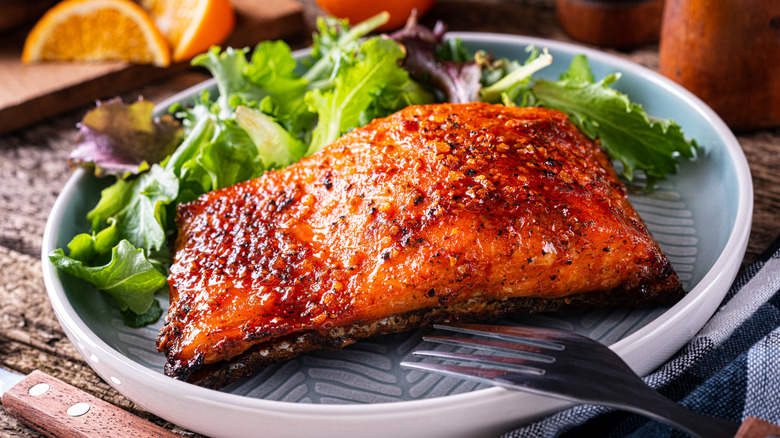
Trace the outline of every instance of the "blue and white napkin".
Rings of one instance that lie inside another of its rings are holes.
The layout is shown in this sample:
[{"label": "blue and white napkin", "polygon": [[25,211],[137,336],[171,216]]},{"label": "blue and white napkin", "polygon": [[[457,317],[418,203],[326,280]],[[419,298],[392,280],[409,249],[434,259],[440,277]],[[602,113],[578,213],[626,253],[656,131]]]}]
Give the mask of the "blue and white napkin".
[{"label": "blue and white napkin", "polygon": [[[739,422],[750,416],[780,424],[780,236],[759,259],[740,273],[715,314],[695,337],[669,361],[643,380],[669,398],[698,412]],[[656,421],[637,415],[598,406],[580,405],[507,433],[501,438],[588,437],[654,437],[684,437],[688,435]]]}]

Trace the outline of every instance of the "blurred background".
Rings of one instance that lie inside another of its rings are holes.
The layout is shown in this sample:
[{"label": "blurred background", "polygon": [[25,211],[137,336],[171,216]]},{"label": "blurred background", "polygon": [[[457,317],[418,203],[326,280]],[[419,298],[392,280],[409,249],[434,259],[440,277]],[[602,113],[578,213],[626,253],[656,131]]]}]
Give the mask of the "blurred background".
[{"label": "blurred background", "polygon": [[[229,34],[212,43],[222,45],[251,46],[264,39],[285,39],[295,50],[308,47],[317,19],[331,10],[339,15],[370,14],[367,5],[411,5],[426,9],[419,21],[430,27],[442,20],[450,30],[517,34],[579,44],[608,52],[662,73],[680,83],[710,104],[734,130],[750,165],[756,196],[751,234],[744,263],[752,262],[777,234],[780,205],[780,39],[780,0],[413,0],[240,0],[228,2],[235,15]],[[167,65],[140,64],[121,59],[85,62],[69,61],[22,61],[22,52],[33,27],[57,3],[53,0],[0,0],[0,225],[0,342],[0,366],[28,372],[39,367],[112,403],[185,436],[194,435],[149,414],[113,390],[90,369],[65,337],[46,298],[40,271],[40,254],[43,229],[51,208],[70,175],[66,159],[74,147],[77,124],[98,99],[108,99],[118,95],[130,103],[140,96],[157,103],[210,77],[201,70],[190,67],[188,59],[168,60]],[[25,437],[41,436],[21,425],[0,409],[0,436]],[[207,41],[226,20],[222,19],[193,33]],[[48,37],[68,49],[76,46],[62,36]],[[196,27],[191,16],[177,19]],[[184,11],[188,2],[178,1]]]},{"label": "blurred background", "polygon": [[[194,33],[203,40],[201,46],[191,48],[191,53],[202,51],[211,44],[250,46],[264,39],[285,38],[295,49],[307,46],[318,16],[331,14],[358,22],[384,9],[391,13],[391,20],[382,30],[387,31],[402,27],[411,9],[417,9],[423,23],[431,26],[440,19],[452,30],[510,33],[574,42],[621,54],[630,53],[632,60],[664,74],[689,89],[715,109],[734,130],[776,127],[780,121],[780,2],[773,0],[736,1],[668,0],[379,0],[369,2],[360,0],[220,0],[234,8],[235,22],[226,27],[224,18],[213,12]],[[101,65],[39,65],[21,62],[22,49],[33,25],[57,2],[53,0],[0,1],[0,83],[5,84],[0,91],[0,133],[10,131],[76,107],[188,69],[187,55],[178,56],[173,42],[173,61],[164,68],[127,68],[127,64]],[[150,11],[161,30],[180,17],[154,13],[165,3],[185,5],[189,2],[144,0],[139,3]],[[220,24],[225,28],[221,34],[215,30]]]}]

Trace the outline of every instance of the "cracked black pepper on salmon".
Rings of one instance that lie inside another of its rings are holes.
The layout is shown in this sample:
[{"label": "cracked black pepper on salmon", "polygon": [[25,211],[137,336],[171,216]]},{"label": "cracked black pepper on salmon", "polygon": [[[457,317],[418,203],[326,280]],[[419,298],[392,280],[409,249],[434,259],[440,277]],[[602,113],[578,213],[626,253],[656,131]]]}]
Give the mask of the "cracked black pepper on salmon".
[{"label": "cracked black pepper on salmon", "polygon": [[685,294],[673,268],[627,198],[627,192],[598,143],[587,138],[561,112],[539,108],[520,108],[480,103],[413,106],[351,132],[319,152],[282,170],[269,172],[256,179],[207,194],[179,208],[174,262],[170,270],[171,306],[158,339],[158,349],[167,356],[166,374],[208,387],[220,387],[271,362],[288,359],[317,348],[340,348],[364,337],[410,329],[438,321],[496,319],[511,313],[549,311],[576,306],[636,306],[670,304]]}]

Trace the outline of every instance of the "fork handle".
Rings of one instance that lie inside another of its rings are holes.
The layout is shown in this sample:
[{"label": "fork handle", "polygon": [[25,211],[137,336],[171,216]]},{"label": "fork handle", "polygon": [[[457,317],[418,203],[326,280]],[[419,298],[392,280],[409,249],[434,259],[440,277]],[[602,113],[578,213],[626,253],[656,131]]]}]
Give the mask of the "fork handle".
[{"label": "fork handle", "polygon": [[755,417],[747,417],[741,426],[735,422],[715,417],[704,415],[675,403],[671,401],[672,411],[663,410],[664,417],[655,416],[648,410],[638,413],[647,415],[667,424],[671,424],[681,428],[694,435],[704,438],[714,437],[737,438],[765,438],[780,437],[780,426],[774,424]]},{"label": "fork handle", "polygon": [[637,403],[635,399],[631,402],[612,407],[617,407],[650,417],[658,421],[678,427],[697,437],[704,438],[734,438],[740,428],[740,424],[733,421],[705,415],[689,409],[665,397],[656,391],[652,390],[634,395],[646,400]]}]

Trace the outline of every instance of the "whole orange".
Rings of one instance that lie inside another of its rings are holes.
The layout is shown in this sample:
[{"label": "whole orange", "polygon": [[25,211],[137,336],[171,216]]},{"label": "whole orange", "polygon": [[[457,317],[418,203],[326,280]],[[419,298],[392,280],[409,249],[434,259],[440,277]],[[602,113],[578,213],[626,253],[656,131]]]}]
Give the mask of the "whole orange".
[{"label": "whole orange", "polygon": [[434,4],[436,0],[316,0],[317,4],[326,12],[336,17],[348,19],[350,24],[353,25],[384,11],[387,11],[390,15],[390,20],[378,29],[380,30],[390,30],[400,28],[405,24],[413,9],[417,9],[418,17],[424,15]]}]

